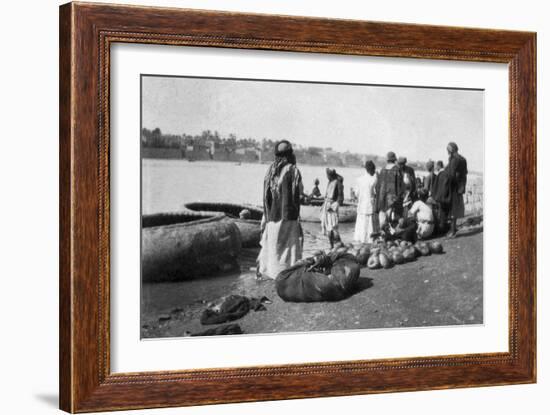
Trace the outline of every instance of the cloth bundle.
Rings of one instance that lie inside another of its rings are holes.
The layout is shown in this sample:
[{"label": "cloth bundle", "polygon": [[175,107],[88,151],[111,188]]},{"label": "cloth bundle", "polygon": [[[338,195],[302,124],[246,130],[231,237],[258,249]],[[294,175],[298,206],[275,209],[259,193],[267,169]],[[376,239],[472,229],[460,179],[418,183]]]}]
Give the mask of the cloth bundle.
[{"label": "cloth bundle", "polygon": [[360,267],[353,256],[348,254],[328,256],[324,255],[315,259],[311,258],[295,265],[281,272],[276,279],[276,287],[278,295],[286,302],[307,302],[338,301],[348,297],[352,294],[360,272]]},{"label": "cloth bundle", "polygon": [[265,296],[260,299],[247,297],[239,295],[229,295],[217,303],[209,305],[203,312],[201,316],[201,324],[206,325],[219,324],[239,319],[245,315],[251,310],[258,311],[266,309],[263,303],[268,303],[271,301]]}]

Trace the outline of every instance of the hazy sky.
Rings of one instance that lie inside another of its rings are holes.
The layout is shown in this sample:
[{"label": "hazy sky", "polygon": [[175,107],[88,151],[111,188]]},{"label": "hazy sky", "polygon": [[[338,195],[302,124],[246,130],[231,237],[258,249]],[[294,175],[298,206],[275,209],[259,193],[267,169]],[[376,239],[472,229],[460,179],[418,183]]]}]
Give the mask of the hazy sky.
[{"label": "hazy sky", "polygon": [[412,160],[447,159],[446,146],[449,141],[455,141],[459,147],[459,152],[467,158],[469,170],[483,171],[484,110],[483,91],[355,85],[229,80],[143,76],[142,81],[142,117],[143,127],[151,129],[158,127],[165,133],[198,135],[204,130],[216,130],[224,137],[234,132],[239,138],[270,139],[285,139],[306,146],[331,147],[336,150],[382,155],[391,150]]}]

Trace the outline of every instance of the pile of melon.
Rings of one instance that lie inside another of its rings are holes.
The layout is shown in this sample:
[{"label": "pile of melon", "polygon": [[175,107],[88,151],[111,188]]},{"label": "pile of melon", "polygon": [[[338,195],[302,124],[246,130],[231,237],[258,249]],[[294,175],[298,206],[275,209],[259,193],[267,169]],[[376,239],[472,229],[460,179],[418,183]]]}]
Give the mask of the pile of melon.
[{"label": "pile of melon", "polygon": [[367,266],[369,269],[390,268],[397,265],[412,261],[421,256],[428,256],[434,254],[444,254],[443,245],[438,241],[424,242],[426,241],[419,241],[413,244],[411,242],[398,240],[392,241],[384,241],[380,240],[370,245],[364,244],[359,247],[355,247],[351,244],[345,245],[340,243],[335,246],[333,250],[339,253],[345,253],[353,255],[361,266]]}]

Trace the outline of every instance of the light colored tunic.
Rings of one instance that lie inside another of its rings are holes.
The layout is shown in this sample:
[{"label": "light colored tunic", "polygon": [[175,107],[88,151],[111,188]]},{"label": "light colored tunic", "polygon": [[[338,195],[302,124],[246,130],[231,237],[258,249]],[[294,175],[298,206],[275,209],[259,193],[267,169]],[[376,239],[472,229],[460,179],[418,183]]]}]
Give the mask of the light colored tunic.
[{"label": "light colored tunic", "polygon": [[332,231],[338,231],[339,217],[338,213],[340,204],[338,199],[340,197],[338,188],[339,184],[338,179],[334,179],[328,183],[324,204],[321,209],[320,219],[321,223],[321,230],[324,235],[328,234]]},{"label": "light colored tunic", "polygon": [[321,210],[320,218],[321,222],[321,231],[325,235],[334,230],[338,230],[339,218],[338,212],[339,208],[338,202],[333,202],[327,199],[326,198]]},{"label": "light colored tunic", "polygon": [[275,279],[279,273],[293,265],[302,258],[302,250],[303,240],[300,223],[297,221],[282,220],[278,222],[267,222],[260,242],[261,248],[259,256],[259,272],[264,276],[270,278]]},{"label": "light colored tunic", "polygon": [[366,173],[357,179],[357,195],[358,199],[357,210],[357,216],[354,236],[354,240],[363,243],[368,243],[372,242],[371,234],[375,232],[375,212],[377,175],[376,174],[372,175]]},{"label": "light colored tunic", "polygon": [[409,217],[416,217],[417,223],[417,235],[419,239],[425,239],[431,236],[433,232],[435,224],[433,212],[430,206],[420,200],[416,200],[409,211]]}]

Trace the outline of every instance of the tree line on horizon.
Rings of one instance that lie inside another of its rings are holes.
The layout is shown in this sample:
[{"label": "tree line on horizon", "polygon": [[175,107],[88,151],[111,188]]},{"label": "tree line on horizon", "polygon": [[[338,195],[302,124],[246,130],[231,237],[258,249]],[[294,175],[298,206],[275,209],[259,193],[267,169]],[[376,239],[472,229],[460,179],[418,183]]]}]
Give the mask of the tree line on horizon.
[{"label": "tree line on horizon", "polygon": [[[162,148],[183,149],[189,146],[208,146],[211,142],[229,149],[235,150],[239,148],[253,148],[262,151],[269,155],[272,154],[274,146],[278,140],[264,138],[260,141],[252,138],[238,138],[237,135],[232,133],[225,137],[220,135],[218,131],[205,130],[199,135],[193,135],[184,133],[180,135],[162,133],[161,129],[157,127],[153,129],[142,128],[141,133],[141,141],[143,146],[147,148]],[[318,160],[324,155],[326,151],[330,151],[335,157],[330,164],[334,164],[334,160],[341,156],[346,157],[347,163],[338,163],[338,165],[353,165],[358,166],[362,165],[365,159],[371,160],[378,166],[382,166],[385,162],[385,157],[371,154],[361,154],[349,152],[337,152],[330,148],[325,148],[313,146],[304,147],[300,146],[296,146],[295,152],[299,155],[304,156],[306,160]],[[415,169],[424,168],[424,163],[409,161],[408,164]],[[263,160],[268,161],[265,157]]]}]

